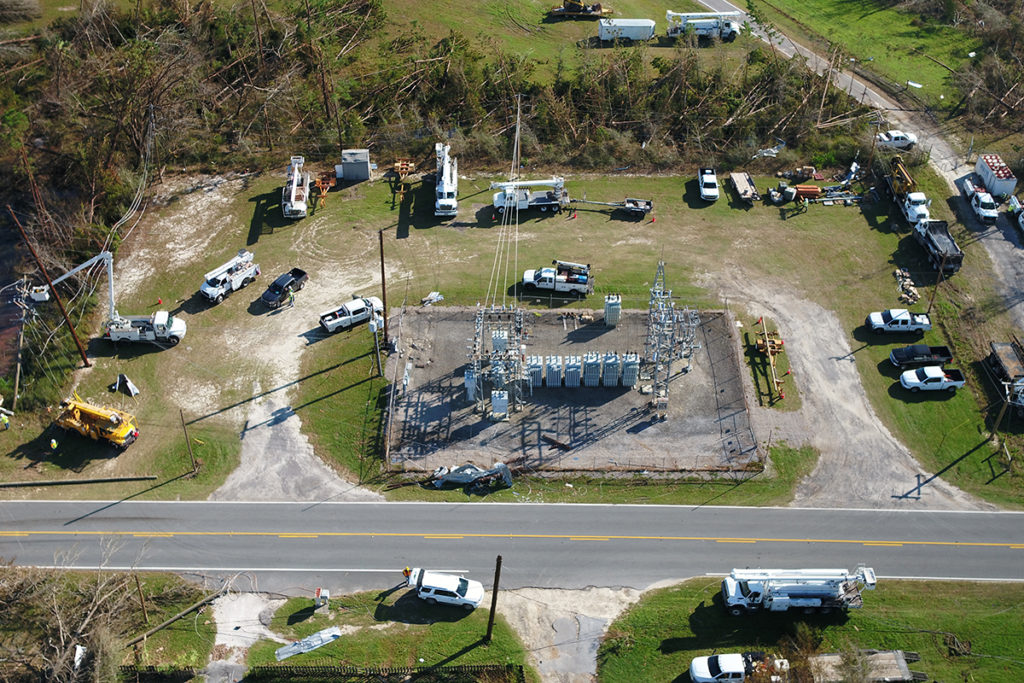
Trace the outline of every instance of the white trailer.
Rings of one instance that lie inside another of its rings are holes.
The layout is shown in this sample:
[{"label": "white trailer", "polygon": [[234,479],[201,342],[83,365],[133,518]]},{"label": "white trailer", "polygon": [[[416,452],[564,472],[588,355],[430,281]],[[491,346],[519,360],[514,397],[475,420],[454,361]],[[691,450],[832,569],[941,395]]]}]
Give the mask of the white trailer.
[{"label": "white trailer", "polygon": [[450,145],[438,142],[435,146],[435,150],[437,165],[435,195],[435,216],[442,217],[451,217],[457,215],[457,198],[458,188],[457,159],[450,156]]},{"label": "white trailer", "polygon": [[[570,201],[568,194],[564,187],[564,177],[553,177],[548,179],[528,181],[517,180],[504,182],[491,182],[490,189],[500,189],[493,196],[493,206],[499,214],[504,213],[506,209],[526,210],[532,208],[538,208],[543,212],[549,209],[556,210],[569,207]],[[546,187],[551,189],[541,192],[535,192],[530,189],[535,187]]]},{"label": "white trailer", "polygon": [[603,19],[599,21],[598,37],[600,41],[612,41],[617,40],[621,42],[644,41],[652,39],[655,33],[655,21],[647,19]]},{"label": "white trailer", "polygon": [[975,172],[991,195],[998,197],[1004,197],[1013,195],[1018,181],[1009,167],[998,154],[981,154],[976,163]]},{"label": "white trailer", "polygon": [[794,608],[800,608],[808,611],[859,608],[863,605],[862,590],[876,588],[876,577],[872,568],[860,567],[852,573],[844,569],[736,569],[722,581],[722,597],[726,610],[734,616],[757,611],[784,611]]},{"label": "white trailer", "polygon": [[231,293],[249,285],[260,273],[260,266],[253,262],[254,254],[244,249],[240,249],[232,259],[215,269],[207,273],[204,277],[204,281],[200,288],[200,293],[211,302],[219,303]]},{"label": "white trailer", "polygon": [[668,24],[666,35],[671,38],[691,32],[700,37],[716,37],[727,41],[735,39],[741,31],[741,25],[734,18],[741,16],[741,12],[736,11],[722,12],[678,13],[670,10],[665,13]]},{"label": "white trailer", "polygon": [[309,191],[311,180],[310,173],[303,171],[304,157],[300,156],[292,156],[288,167],[286,183],[282,189],[282,195],[281,204],[283,216],[289,219],[297,219],[307,216]]},{"label": "white trailer", "polygon": [[[185,335],[187,330],[185,321],[174,317],[165,311],[158,311],[148,316],[121,316],[116,309],[114,297],[112,255],[109,251],[104,251],[51,282],[51,286],[55,286],[67,278],[101,261],[105,266],[108,279],[108,319],[104,322],[105,330],[103,336],[113,341],[163,341],[175,346]],[[50,286],[43,285],[32,289],[28,295],[33,301],[44,302],[49,300]]]}]

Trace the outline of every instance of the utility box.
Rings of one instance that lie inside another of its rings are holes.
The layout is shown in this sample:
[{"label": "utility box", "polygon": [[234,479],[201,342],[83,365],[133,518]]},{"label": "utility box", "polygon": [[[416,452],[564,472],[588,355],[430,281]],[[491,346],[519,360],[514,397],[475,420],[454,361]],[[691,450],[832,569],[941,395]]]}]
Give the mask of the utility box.
[{"label": "utility box", "polygon": [[319,587],[315,589],[314,602],[314,608],[317,609],[327,608],[329,605],[330,593],[328,589]]},{"label": "utility box", "polygon": [[342,178],[347,181],[357,181],[369,180],[371,176],[371,165],[368,149],[348,149],[342,151],[342,156],[340,168],[341,175],[337,178]]},{"label": "utility box", "polygon": [[581,371],[582,365],[580,356],[576,355],[565,356],[564,369],[564,374],[565,386],[571,388],[579,388],[581,380]]},{"label": "utility box", "polygon": [[617,294],[610,294],[605,296],[604,320],[607,327],[616,327],[621,317],[621,296]]},{"label": "utility box", "polygon": [[547,356],[546,361],[546,371],[545,382],[547,387],[560,387],[562,382],[562,356]]}]

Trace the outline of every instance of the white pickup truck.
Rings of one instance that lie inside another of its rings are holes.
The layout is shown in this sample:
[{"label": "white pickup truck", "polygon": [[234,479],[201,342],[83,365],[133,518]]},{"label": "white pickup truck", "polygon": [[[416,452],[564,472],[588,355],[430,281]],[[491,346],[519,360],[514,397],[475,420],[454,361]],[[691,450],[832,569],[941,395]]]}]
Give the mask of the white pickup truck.
[{"label": "white pickup truck", "polygon": [[704,200],[710,202],[716,202],[720,195],[716,172],[713,168],[700,168],[698,175],[698,180],[700,197]]},{"label": "white pickup truck", "polygon": [[990,193],[986,190],[984,186],[974,182],[971,178],[965,178],[961,183],[969,205],[976,216],[982,223],[993,224],[997,221],[998,215],[998,206]]},{"label": "white pickup truck", "polygon": [[319,324],[329,333],[348,328],[356,324],[369,320],[372,316],[383,312],[383,303],[378,297],[359,297],[347,302],[341,306],[322,313],[319,317]]},{"label": "white pickup truck", "polygon": [[870,313],[867,317],[866,324],[868,328],[877,333],[900,333],[915,332],[922,333],[933,328],[928,314],[911,312],[906,309],[888,309],[883,311]]},{"label": "white pickup truck", "polygon": [[914,393],[921,391],[948,391],[954,394],[957,389],[964,386],[965,378],[961,370],[937,366],[928,366],[902,372],[900,379],[900,385]]},{"label": "white pickup truck", "polygon": [[877,146],[902,150],[908,150],[918,143],[918,137],[912,133],[907,133],[897,130],[889,130],[891,131],[877,133]]},{"label": "white pickup truck", "polygon": [[581,297],[594,292],[594,285],[590,273],[590,265],[554,260],[551,267],[532,269],[524,271],[522,283],[525,290],[530,291],[541,289],[567,293],[572,296]]}]

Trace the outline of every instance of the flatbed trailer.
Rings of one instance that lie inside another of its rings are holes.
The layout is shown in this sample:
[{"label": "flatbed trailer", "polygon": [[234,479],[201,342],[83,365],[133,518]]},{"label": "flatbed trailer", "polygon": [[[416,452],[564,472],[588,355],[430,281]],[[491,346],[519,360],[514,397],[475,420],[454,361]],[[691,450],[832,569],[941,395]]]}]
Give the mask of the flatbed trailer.
[{"label": "flatbed trailer", "polygon": [[740,199],[751,204],[762,199],[751,176],[745,172],[730,173],[730,181]]},{"label": "flatbed trailer", "polygon": [[608,206],[616,208],[620,208],[632,214],[641,216],[650,213],[653,209],[653,200],[648,199],[628,198],[621,202],[605,202],[582,199],[571,199],[570,203],[577,203]]}]

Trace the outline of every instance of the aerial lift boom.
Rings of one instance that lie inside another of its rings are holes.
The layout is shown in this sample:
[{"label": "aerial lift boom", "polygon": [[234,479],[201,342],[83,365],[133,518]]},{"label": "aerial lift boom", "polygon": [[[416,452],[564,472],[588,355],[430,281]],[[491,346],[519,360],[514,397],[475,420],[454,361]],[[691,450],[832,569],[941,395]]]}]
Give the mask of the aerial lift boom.
[{"label": "aerial lift boom", "polygon": [[[109,320],[116,320],[121,319],[115,307],[114,292],[114,281],[112,267],[112,254],[108,251],[103,251],[62,276],[52,280],[51,285],[55,286],[66,279],[98,262],[103,261],[106,267],[108,283],[108,294]],[[38,302],[48,301],[50,297],[49,286],[44,285],[32,288],[29,295],[32,300]]]}]

